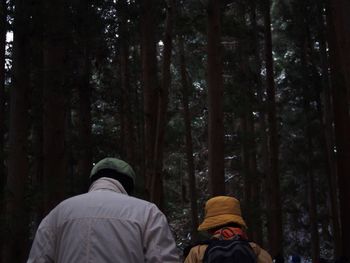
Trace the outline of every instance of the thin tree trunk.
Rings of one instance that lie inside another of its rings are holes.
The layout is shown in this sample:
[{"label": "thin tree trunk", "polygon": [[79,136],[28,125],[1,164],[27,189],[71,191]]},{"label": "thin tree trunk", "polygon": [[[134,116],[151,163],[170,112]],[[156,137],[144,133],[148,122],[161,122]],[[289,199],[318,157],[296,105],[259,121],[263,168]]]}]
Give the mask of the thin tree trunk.
[{"label": "thin tree trunk", "polygon": [[309,158],[308,163],[309,167],[307,175],[308,183],[308,192],[309,212],[310,222],[311,244],[311,254],[312,262],[316,263],[319,262],[320,254],[320,246],[318,229],[317,225],[317,208],[315,188],[313,169],[309,166],[313,165],[311,163],[312,154],[311,151],[313,150],[312,147],[312,143],[311,138],[308,138],[308,152]]},{"label": "thin tree trunk", "polygon": [[349,5],[342,1],[338,2],[334,1],[330,1],[328,8],[328,26],[329,24],[328,36],[330,51],[331,79],[332,83],[332,91],[335,131],[336,152],[338,179],[338,183],[340,206],[341,235],[342,241],[342,254],[350,259],[350,251],[345,248],[350,242],[350,226],[348,222],[350,222],[350,177],[348,176],[350,173],[350,141],[348,137],[350,133],[350,124],[348,99],[348,92],[350,84],[347,81],[346,75],[348,74],[349,66],[349,61],[344,62],[343,59],[348,57],[350,46],[348,36],[344,35],[344,26],[343,19],[349,19],[344,12],[349,11]]},{"label": "thin tree trunk", "polygon": [[32,17],[33,24],[32,25],[32,49],[33,55],[31,67],[32,67],[32,76],[31,80],[32,86],[31,108],[32,116],[32,143],[33,147],[32,180],[33,188],[37,190],[37,202],[33,205],[33,209],[32,213],[34,217],[34,223],[33,230],[37,227],[43,217],[43,205],[40,198],[43,190],[43,165],[42,167],[43,159],[43,76],[42,72],[43,64],[43,23],[42,18],[43,15],[42,0],[36,2],[36,4],[32,6],[33,10]]},{"label": "thin tree trunk", "polygon": [[150,0],[141,0],[141,9],[142,13],[141,18],[141,44],[142,66],[142,76],[144,100],[144,125],[145,165],[144,174],[145,172],[146,191],[150,198],[151,190],[152,178],[154,170],[154,148],[156,135],[157,119],[157,110],[158,100],[157,91],[159,87],[157,77],[156,41],[155,38],[154,9],[154,2]]},{"label": "thin tree trunk", "polygon": [[189,188],[191,208],[192,236],[192,241],[198,241],[198,235],[197,231],[198,225],[198,217],[197,196],[195,172],[193,153],[192,131],[191,124],[191,116],[189,106],[189,85],[187,75],[185,56],[184,45],[182,36],[179,39],[180,65],[181,76],[182,94],[183,98],[182,101],[184,113],[185,130],[186,138],[186,150],[187,166],[189,182]]},{"label": "thin tree trunk", "polygon": [[[253,1],[252,3],[250,15],[251,16],[253,35],[254,36],[253,43],[254,60],[256,68],[254,83],[255,83],[255,90],[252,91],[252,93],[256,92],[258,101],[261,109],[259,112],[258,125],[259,123],[259,130],[255,131],[261,139],[261,146],[262,166],[261,171],[262,172],[258,171],[258,166],[256,156],[258,152],[258,145],[254,142],[255,143],[254,147],[255,151],[254,155],[254,159],[255,164],[252,165],[255,167],[256,180],[255,185],[253,191],[253,198],[255,204],[256,210],[254,211],[256,214],[255,218],[256,218],[255,222],[256,224],[254,233],[253,238],[258,244],[263,244],[263,236],[262,207],[264,203],[262,200],[262,194],[266,181],[268,157],[267,140],[265,117],[265,110],[263,96],[263,86],[261,76],[261,62],[259,48],[259,39],[257,21],[256,12],[257,14],[257,2]],[[250,122],[252,126],[250,130],[255,130],[253,121]]]},{"label": "thin tree trunk", "polygon": [[82,69],[83,71],[78,84],[79,104],[78,113],[79,120],[78,118],[79,144],[79,154],[77,168],[77,172],[78,194],[86,191],[88,187],[87,182],[88,182],[87,177],[90,173],[92,166],[92,153],[91,146],[92,148],[91,135],[91,96],[90,73],[90,62],[88,53],[89,51],[87,49],[84,55]]},{"label": "thin tree trunk", "polygon": [[208,126],[208,140],[209,160],[208,164],[209,168],[209,184],[210,194],[213,196],[225,194],[224,158],[224,136],[223,113],[223,83],[222,68],[221,45],[221,34],[220,13],[221,1],[209,0],[207,9],[208,17],[208,109],[209,113]]},{"label": "thin tree trunk", "polygon": [[[0,217],[4,219],[5,213],[5,193],[6,177],[6,173],[4,164],[5,158],[4,147],[5,145],[4,138],[6,126],[5,105],[6,100],[5,83],[5,49],[6,43],[7,21],[7,8],[6,1],[4,0],[0,4],[0,59],[1,65],[3,65],[0,69]],[[0,253],[2,250],[5,238],[3,234],[0,238]],[[5,233],[5,227],[3,224],[0,228],[1,233]],[[1,260],[1,253],[0,258]]]},{"label": "thin tree trunk", "polygon": [[123,97],[123,106],[122,115],[124,127],[123,133],[125,137],[125,143],[124,150],[125,154],[125,158],[132,166],[135,162],[135,158],[134,133],[134,120],[133,115],[131,109],[131,87],[130,83],[129,60],[129,49],[128,47],[129,43],[127,23],[128,18],[127,14],[128,10],[128,1],[121,1],[119,5],[120,15],[120,23],[119,27],[120,33],[120,64],[121,82],[121,86]]},{"label": "thin tree trunk", "polygon": [[[318,25],[320,29],[319,36],[321,65],[322,73],[323,92],[320,94],[318,110],[323,129],[322,142],[325,154],[326,160],[327,179],[329,186],[328,190],[329,202],[329,208],[331,217],[333,238],[334,242],[334,253],[337,258],[340,256],[341,242],[340,234],[339,211],[337,192],[337,176],[335,164],[334,145],[335,147],[332,108],[329,72],[329,65],[326,42],[326,33],[325,23],[323,20],[324,7],[321,3],[317,2],[319,11]],[[323,108],[321,108],[321,102],[322,100]]]},{"label": "thin tree trunk", "polygon": [[326,0],[330,3],[329,7],[329,11],[331,12],[333,30],[335,30],[333,35],[335,43],[335,47],[339,50],[340,57],[338,57],[339,61],[342,65],[342,70],[345,80],[346,84],[347,96],[347,103],[349,107],[350,101],[350,41],[350,15],[349,17],[350,9],[350,2],[347,0]]},{"label": "thin tree trunk", "polygon": [[[254,83],[251,79],[249,68],[245,55],[248,55],[247,50],[243,48],[247,40],[244,38],[239,41],[237,51],[239,55],[240,74],[244,88],[244,94],[242,95],[243,109],[241,120],[242,134],[242,158],[244,170],[244,205],[245,209],[244,213],[248,224],[248,233],[252,240],[258,242],[262,241],[260,198],[260,193],[259,195],[261,181],[257,174],[256,144],[255,139],[256,133],[255,133],[253,112],[254,94]],[[239,16],[239,23],[246,26],[246,7],[244,4],[240,4],[238,8]],[[255,5],[253,3],[251,13],[250,13],[253,25],[256,29]]]},{"label": "thin tree trunk", "polygon": [[312,63],[311,56],[307,50],[311,50],[311,44],[310,35],[306,12],[307,12],[305,2],[298,7],[300,8],[299,13],[302,14],[302,20],[299,20],[301,30],[300,47],[301,74],[303,81],[303,99],[304,113],[306,117],[306,121],[304,131],[306,142],[306,151],[307,157],[306,172],[308,195],[308,204],[310,224],[311,244],[311,254],[312,262],[316,263],[319,262],[320,256],[320,247],[317,217],[317,206],[313,167],[313,146],[311,128],[310,126],[312,122],[310,102],[313,101],[309,90],[312,89],[310,77],[309,68]]},{"label": "thin tree trunk", "polygon": [[[2,215],[4,207],[3,208],[4,198],[4,193],[6,181],[6,174],[4,164],[5,155],[4,154],[4,145],[5,123],[5,90],[5,49],[6,43],[7,21],[7,8],[6,1],[0,1],[0,57],[1,65],[4,65],[0,69],[0,215]],[[1,241],[2,237],[0,239],[0,249],[2,245]]]},{"label": "thin tree trunk", "polygon": [[90,8],[86,1],[80,0],[78,6],[78,11],[80,18],[78,28],[78,35],[80,46],[79,68],[78,83],[78,93],[79,97],[78,106],[78,120],[79,146],[78,153],[77,176],[77,189],[79,194],[86,191],[88,187],[88,182],[87,177],[90,173],[92,166],[92,157],[91,126],[91,89],[90,80],[91,72],[90,49],[90,36],[86,29],[88,28],[88,21],[90,12]]},{"label": "thin tree trunk", "polygon": [[171,62],[172,42],[173,26],[174,0],[169,0],[167,8],[167,16],[166,20],[165,29],[162,70],[162,77],[161,88],[158,95],[158,107],[157,118],[156,137],[154,154],[154,158],[155,172],[152,177],[151,186],[151,201],[157,204],[162,208],[163,190],[163,180],[162,176],[163,164],[164,138],[167,121],[167,112],[169,97],[169,90],[171,82],[171,78],[170,67]]},{"label": "thin tree trunk", "polygon": [[65,123],[66,119],[65,104],[65,74],[64,70],[66,66],[66,55],[65,48],[66,40],[65,11],[65,2],[58,0],[45,1],[44,5],[45,11],[45,26],[44,61],[44,90],[43,97],[44,101],[43,138],[43,152],[44,158],[43,167],[45,196],[44,194],[45,209],[46,213],[65,197],[66,162],[65,159]]},{"label": "thin tree trunk", "polygon": [[271,21],[270,12],[270,0],[264,0],[264,5],[265,43],[266,67],[267,87],[268,119],[269,136],[268,140],[269,152],[269,169],[268,182],[269,189],[267,190],[269,209],[268,225],[269,229],[268,233],[271,253],[272,257],[281,256],[283,255],[283,242],[282,219],[279,174],[278,162],[279,152],[276,111],[275,92],[274,73],[272,51]]},{"label": "thin tree trunk", "polygon": [[11,89],[10,116],[9,139],[8,174],[7,184],[6,211],[9,221],[8,220],[7,240],[5,245],[3,262],[24,262],[27,255],[28,245],[28,214],[27,207],[25,203],[26,186],[28,182],[28,174],[29,170],[27,157],[28,141],[28,110],[29,80],[29,48],[27,44],[29,42],[28,25],[29,20],[28,7],[23,0],[17,0],[15,3],[14,38],[13,63],[13,85]]}]

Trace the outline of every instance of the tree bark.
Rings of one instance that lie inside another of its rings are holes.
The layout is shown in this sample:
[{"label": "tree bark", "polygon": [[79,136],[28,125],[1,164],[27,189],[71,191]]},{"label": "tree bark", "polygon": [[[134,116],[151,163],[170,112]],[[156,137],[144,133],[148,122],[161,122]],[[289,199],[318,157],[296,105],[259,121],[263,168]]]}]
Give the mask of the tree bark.
[{"label": "tree bark", "polygon": [[[37,197],[41,197],[43,189],[43,114],[43,73],[42,75],[43,64],[43,5],[42,1],[37,0],[32,7],[32,28],[31,32],[32,40],[32,56],[33,56],[31,65],[32,69],[31,79],[32,89],[31,105],[32,121],[32,139],[33,161],[31,167],[32,171],[32,184],[34,189],[37,189]],[[36,202],[33,206],[34,224],[33,229],[36,229],[44,215],[43,205],[39,198],[35,198]]]},{"label": "tree bark", "polygon": [[209,113],[208,126],[208,140],[209,160],[208,164],[209,168],[209,188],[211,196],[221,195],[225,195],[224,152],[224,136],[223,113],[223,85],[222,68],[221,45],[221,34],[220,11],[221,1],[209,0],[207,9],[208,17],[208,97],[208,109]]},{"label": "tree bark", "polygon": [[270,0],[264,0],[264,6],[265,42],[266,69],[267,87],[266,91],[267,95],[268,111],[267,113],[268,117],[268,136],[269,156],[269,167],[268,184],[269,188],[267,191],[269,208],[268,225],[269,230],[268,233],[271,253],[273,258],[279,255],[283,255],[283,242],[282,219],[279,174],[278,162],[279,154],[279,149],[276,111],[275,92],[274,73],[272,51],[271,21],[270,12]]},{"label": "tree bark", "polygon": [[[253,239],[259,244],[263,244],[263,229],[262,214],[264,202],[262,198],[263,197],[262,192],[263,194],[266,184],[266,179],[268,168],[268,158],[267,135],[266,131],[265,110],[265,103],[263,97],[263,85],[261,75],[261,64],[259,44],[259,33],[257,23],[257,1],[253,1],[252,3],[250,15],[252,23],[253,39],[253,43],[254,61],[256,68],[254,76],[254,81],[255,89],[252,93],[256,92],[258,102],[260,106],[259,111],[258,123],[259,127],[256,131],[257,135],[255,136],[260,136],[261,159],[261,171],[258,170],[258,166],[256,158],[255,159],[256,174],[257,176],[253,195],[253,199],[256,200],[254,206],[257,207],[255,211],[256,214],[255,219],[256,227],[254,232]],[[256,152],[255,157],[258,153],[258,146],[256,143],[254,147]],[[253,130],[254,126],[250,129]]]},{"label": "tree bark", "polygon": [[325,20],[323,20],[324,12],[324,6],[318,2],[318,6],[319,14],[318,18],[319,34],[318,34],[320,46],[320,52],[322,75],[323,90],[320,95],[318,105],[319,117],[323,127],[322,144],[325,153],[327,178],[329,189],[328,193],[330,217],[331,217],[332,231],[334,243],[334,253],[337,258],[340,256],[341,244],[340,233],[339,212],[337,188],[337,176],[334,149],[335,144],[334,139],[333,116],[332,111],[331,85],[329,77],[329,61],[327,52]]},{"label": "tree bark", "polygon": [[350,141],[348,138],[350,131],[349,105],[347,100],[350,83],[347,78],[350,68],[348,59],[350,44],[348,35],[344,35],[347,31],[346,27],[348,19],[347,12],[350,10],[349,5],[346,1],[334,1],[330,0],[328,7],[328,39],[330,51],[331,78],[335,131],[336,153],[337,165],[340,213],[342,248],[342,254],[350,259],[350,251],[346,249],[346,245],[350,243],[350,225],[347,223],[350,222],[350,180],[349,176],[350,172]]},{"label": "tree bark", "polygon": [[25,202],[26,186],[28,182],[28,174],[29,170],[27,157],[28,153],[28,116],[29,74],[29,46],[26,44],[29,42],[28,25],[29,21],[28,6],[24,0],[16,0],[15,5],[14,32],[13,63],[13,85],[11,89],[10,114],[9,141],[8,174],[7,182],[6,211],[9,220],[4,253],[3,262],[24,262],[27,255],[28,243],[28,214],[27,207]]},{"label": "tree bark", "polygon": [[78,193],[86,192],[88,188],[88,176],[90,173],[92,166],[92,153],[91,130],[91,87],[90,83],[91,69],[91,42],[89,32],[86,30],[89,26],[90,8],[86,1],[80,0],[78,4],[78,13],[80,17],[79,22],[77,35],[80,48],[78,68],[79,66],[78,75],[78,94],[79,98],[78,103],[78,133],[79,143],[78,156],[76,189]]},{"label": "tree bark", "polygon": [[134,133],[134,121],[133,114],[131,108],[131,102],[132,104],[131,95],[130,75],[129,68],[129,32],[127,24],[128,16],[127,14],[128,10],[128,1],[120,1],[119,7],[120,13],[119,36],[120,34],[120,71],[123,108],[122,110],[123,126],[123,133],[125,137],[125,143],[123,152],[125,153],[125,158],[132,166],[135,162],[135,149],[134,142],[135,138]]},{"label": "tree bark", "polygon": [[342,65],[342,69],[345,80],[347,84],[346,90],[347,92],[347,103],[349,107],[350,101],[350,49],[349,51],[350,43],[350,19],[349,15],[350,9],[350,2],[346,0],[326,0],[330,3],[329,6],[329,11],[331,12],[332,22],[331,26],[335,31],[333,36],[335,41],[335,46],[339,51],[341,55],[338,59]]},{"label": "tree bark", "polygon": [[162,73],[162,78],[161,87],[159,91],[158,98],[158,104],[156,136],[154,155],[155,172],[152,177],[151,186],[151,201],[157,204],[162,208],[163,190],[163,180],[162,176],[163,164],[164,138],[167,121],[167,112],[169,97],[169,90],[171,82],[171,76],[170,67],[171,63],[172,43],[173,26],[174,4],[174,0],[169,0],[167,8],[167,15],[165,27],[164,45],[163,50]]},{"label": "tree bark", "polygon": [[194,162],[193,153],[192,129],[191,126],[191,115],[189,107],[189,86],[187,75],[185,56],[184,45],[182,36],[179,39],[180,66],[181,76],[182,93],[183,99],[182,97],[183,110],[185,126],[186,148],[187,169],[188,173],[189,185],[190,200],[191,206],[192,238],[193,242],[198,240],[198,235],[197,231],[198,225],[198,217],[197,196],[196,183]]},{"label": "tree bark", "polygon": [[150,196],[152,175],[154,171],[154,148],[156,135],[157,119],[157,112],[158,98],[157,93],[159,86],[157,76],[156,42],[155,37],[154,10],[154,1],[148,0],[141,0],[141,45],[142,67],[142,78],[144,101],[144,147],[145,165],[144,174],[146,185],[146,191],[149,198]]},{"label": "tree bark", "polygon": [[[6,43],[7,21],[7,8],[6,1],[0,1],[0,57],[1,65],[4,65],[0,69],[0,215],[2,215],[4,211],[3,212],[4,206],[3,208],[5,186],[6,182],[6,174],[4,164],[5,155],[4,154],[4,145],[5,123],[5,104],[6,100],[5,95],[6,95],[5,90],[5,49]],[[1,241],[2,238],[0,238],[0,249],[2,244]]]},{"label": "tree bark", "polygon": [[313,161],[314,157],[313,150],[313,143],[311,130],[310,126],[313,120],[310,114],[312,114],[310,104],[313,98],[313,94],[309,91],[312,90],[312,79],[308,76],[312,75],[312,70],[309,68],[312,64],[312,60],[310,52],[311,50],[311,44],[309,28],[307,18],[307,5],[304,3],[299,6],[298,13],[301,14],[301,18],[298,23],[301,29],[301,35],[299,44],[301,68],[301,76],[304,84],[302,93],[303,95],[303,107],[306,120],[304,131],[306,142],[306,169],[305,169],[307,181],[308,205],[310,225],[311,243],[311,254],[312,262],[316,263],[319,262],[320,256],[320,247],[317,217],[317,208],[314,173]]},{"label": "tree bark", "polygon": [[44,101],[43,136],[43,153],[44,159],[43,164],[44,184],[45,194],[44,192],[45,211],[47,212],[60,202],[65,196],[66,163],[65,156],[65,123],[66,119],[65,104],[66,87],[64,70],[66,66],[66,30],[65,21],[66,3],[59,0],[53,0],[44,2],[45,27],[44,31],[46,36],[44,46],[44,90],[43,97]]}]

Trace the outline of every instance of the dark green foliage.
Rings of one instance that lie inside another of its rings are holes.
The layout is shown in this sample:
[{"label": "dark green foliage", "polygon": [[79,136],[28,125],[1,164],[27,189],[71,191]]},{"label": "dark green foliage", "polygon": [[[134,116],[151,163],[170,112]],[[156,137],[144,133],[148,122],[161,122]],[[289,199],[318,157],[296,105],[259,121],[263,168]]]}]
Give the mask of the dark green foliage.
[{"label": "dark green foliage", "polygon": [[[309,261],[311,246],[307,175],[311,170],[315,178],[315,189],[317,204],[317,226],[320,238],[321,256],[332,259],[334,255],[333,233],[331,228],[328,196],[327,165],[323,139],[324,125],[321,114],[324,108],[322,95],[328,85],[322,67],[321,35],[326,26],[320,10],[325,1],[311,0],[273,0],[272,5],[272,35],[277,107],[277,123],[279,134],[279,168],[282,196],[285,257],[297,252]],[[125,147],[134,147],[136,155],[133,165],[138,176],[137,195],[144,196],[144,127],[141,49],[140,1],[127,1],[127,7],[121,11],[121,1],[87,1],[75,0],[68,2],[66,42],[68,52],[65,73],[67,122],[66,127],[67,160],[68,164],[67,195],[75,195],[84,183],[75,179],[80,147],[78,125],[78,109],[79,95],[77,87],[85,58],[91,69],[89,83],[92,88],[91,94],[92,150],[94,163],[107,156],[125,158]],[[183,248],[192,241],[185,142],[185,126],[183,115],[178,43],[180,35],[184,41],[187,76],[190,87],[189,99],[198,200],[199,216],[203,218],[203,206],[208,197],[208,168],[207,43],[207,1],[181,0],[176,5],[171,71],[172,79],[170,90],[163,159],[164,197],[164,207],[179,247]],[[262,3],[256,0],[222,1],[222,41],[224,90],[225,168],[226,192],[242,201],[242,210],[248,214],[257,214],[260,210],[247,202],[245,194],[245,183],[248,172],[244,166],[242,150],[247,141],[255,141],[256,149],[257,162],[253,182],[262,189],[261,196],[264,192],[264,182],[266,178],[264,143],[266,133],[261,118],[266,112],[264,40]],[[26,195],[30,217],[31,238],[42,216],[42,129],[42,68],[43,18],[40,2],[32,0],[30,7],[30,38],[27,43],[31,46],[30,61],[30,126],[28,159],[30,163]],[[123,101],[119,61],[121,41],[120,26],[122,15],[127,18],[126,28],[129,56],[130,100]],[[166,1],[157,1],[155,14],[158,70],[158,77],[161,78],[162,42],[165,28]],[[9,88],[12,81],[12,45],[8,42],[6,63],[5,104],[6,122],[4,134],[5,141],[3,162],[6,166],[8,148]],[[131,115],[126,118],[132,119],[135,138],[133,145],[126,145],[123,136],[123,116],[122,103],[129,103]],[[262,218],[265,247],[268,243],[266,231],[267,218],[265,198],[261,197]],[[242,126],[242,118],[251,114],[255,132],[246,132]],[[8,31],[12,31],[14,6],[10,4],[8,18]],[[0,235],[7,235],[1,222]],[[0,214],[0,222],[4,221],[7,215]],[[311,154],[309,147],[310,140],[312,144]]]}]

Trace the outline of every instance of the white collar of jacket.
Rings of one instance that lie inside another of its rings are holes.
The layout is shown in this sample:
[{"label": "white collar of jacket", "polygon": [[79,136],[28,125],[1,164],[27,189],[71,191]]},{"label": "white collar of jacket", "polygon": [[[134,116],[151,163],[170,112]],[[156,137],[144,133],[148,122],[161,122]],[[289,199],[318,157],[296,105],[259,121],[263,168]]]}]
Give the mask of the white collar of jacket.
[{"label": "white collar of jacket", "polygon": [[106,177],[103,177],[98,179],[92,183],[89,189],[89,192],[99,190],[108,190],[113,191],[119,193],[126,194],[127,196],[127,193],[123,187],[120,182],[114,179]]}]

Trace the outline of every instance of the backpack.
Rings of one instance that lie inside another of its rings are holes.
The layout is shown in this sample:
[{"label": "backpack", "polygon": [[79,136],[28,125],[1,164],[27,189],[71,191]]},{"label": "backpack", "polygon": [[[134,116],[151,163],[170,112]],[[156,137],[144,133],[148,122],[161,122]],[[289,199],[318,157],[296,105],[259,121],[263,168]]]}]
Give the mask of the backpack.
[{"label": "backpack", "polygon": [[257,263],[257,257],[252,248],[247,240],[243,239],[238,235],[229,240],[215,239],[210,240],[204,256],[203,263]]}]

